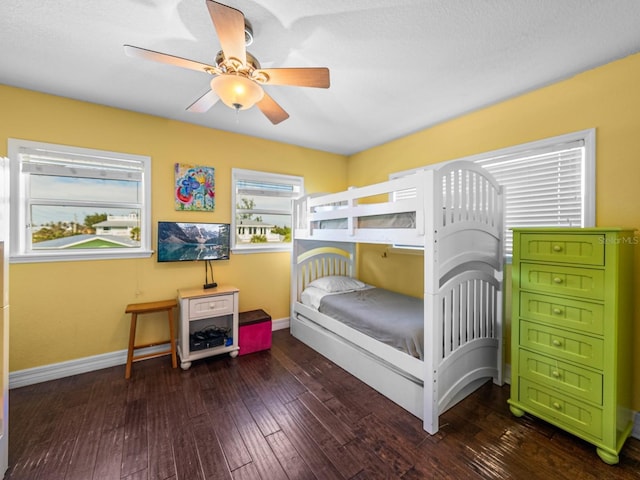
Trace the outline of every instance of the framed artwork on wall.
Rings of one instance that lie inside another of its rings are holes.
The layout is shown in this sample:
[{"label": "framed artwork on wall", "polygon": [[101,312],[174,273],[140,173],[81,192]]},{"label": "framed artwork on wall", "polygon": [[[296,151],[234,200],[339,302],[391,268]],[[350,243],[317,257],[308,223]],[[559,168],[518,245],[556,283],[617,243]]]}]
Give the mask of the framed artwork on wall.
[{"label": "framed artwork on wall", "polygon": [[175,163],[175,183],[174,187],[175,197],[175,209],[181,211],[215,211],[215,186],[214,175],[215,169],[212,167]]}]

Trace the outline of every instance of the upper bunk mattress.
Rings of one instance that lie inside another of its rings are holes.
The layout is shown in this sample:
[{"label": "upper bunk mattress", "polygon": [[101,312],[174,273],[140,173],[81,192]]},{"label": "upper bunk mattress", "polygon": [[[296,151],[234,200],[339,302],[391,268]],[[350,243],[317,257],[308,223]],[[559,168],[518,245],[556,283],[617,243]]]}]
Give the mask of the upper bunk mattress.
[{"label": "upper bunk mattress", "polygon": [[424,313],[423,300],[378,288],[368,288],[350,292],[323,296],[318,307],[319,311],[379,341],[394,347],[416,358],[423,359]]},{"label": "upper bunk mattress", "polygon": [[[403,212],[405,213],[386,214],[372,215],[357,217],[357,227],[362,229],[371,228],[371,229],[415,228],[416,224],[415,217],[415,212]],[[319,229],[346,229],[348,224],[347,218],[335,218],[337,219],[316,221],[312,222],[313,227]]]}]

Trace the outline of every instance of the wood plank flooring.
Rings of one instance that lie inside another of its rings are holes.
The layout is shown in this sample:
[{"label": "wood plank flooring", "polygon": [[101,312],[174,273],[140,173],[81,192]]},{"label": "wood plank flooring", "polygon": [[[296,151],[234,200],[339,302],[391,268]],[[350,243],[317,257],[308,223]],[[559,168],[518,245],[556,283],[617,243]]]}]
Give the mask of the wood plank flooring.
[{"label": "wood plank flooring", "polygon": [[357,479],[524,479],[529,480],[640,479],[640,441],[630,438],[622,452],[619,466],[607,466],[597,457],[594,447],[532,417],[514,418],[507,408],[509,386],[499,387],[489,383],[442,416],[439,434],[431,436],[424,432],[420,421],[290,336],[288,330],[274,332],[272,350],[234,358],[225,356],[194,362],[190,370],[171,369],[169,356],[135,363],[131,380],[124,380],[124,365],[12,390],[10,394],[10,467],[5,479],[88,480],[126,479],[199,480]]}]

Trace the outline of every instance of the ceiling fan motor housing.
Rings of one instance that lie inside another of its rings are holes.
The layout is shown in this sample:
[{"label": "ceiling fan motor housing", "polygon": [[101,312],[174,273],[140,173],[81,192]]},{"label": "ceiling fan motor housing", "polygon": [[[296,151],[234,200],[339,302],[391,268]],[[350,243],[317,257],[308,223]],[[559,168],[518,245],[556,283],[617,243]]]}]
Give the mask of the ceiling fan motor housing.
[{"label": "ceiling fan motor housing", "polygon": [[251,25],[249,21],[245,18],[245,27],[244,31],[245,35],[245,45],[246,47],[250,46],[253,42],[254,39],[253,34],[253,30]]}]

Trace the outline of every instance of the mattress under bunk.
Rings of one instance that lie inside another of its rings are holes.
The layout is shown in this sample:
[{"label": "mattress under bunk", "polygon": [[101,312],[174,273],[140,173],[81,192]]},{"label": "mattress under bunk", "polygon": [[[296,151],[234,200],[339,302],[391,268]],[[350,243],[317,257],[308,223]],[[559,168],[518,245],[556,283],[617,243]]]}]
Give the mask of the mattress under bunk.
[{"label": "mattress under bunk", "polygon": [[423,300],[383,289],[366,286],[360,289],[344,292],[329,292],[313,286],[308,286],[301,294],[302,303],[318,310],[320,312],[378,341],[391,346],[402,352],[422,360],[424,356],[424,309]]},{"label": "mattress under bunk", "polygon": [[[415,212],[400,212],[402,213],[382,214],[372,215],[357,217],[356,222],[356,228],[365,229],[399,229],[397,228],[410,229],[415,228]],[[313,229],[347,229],[349,225],[348,218],[344,217],[334,219],[318,220],[311,223]]]}]

